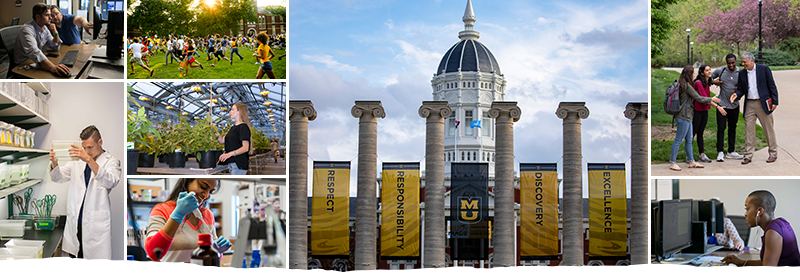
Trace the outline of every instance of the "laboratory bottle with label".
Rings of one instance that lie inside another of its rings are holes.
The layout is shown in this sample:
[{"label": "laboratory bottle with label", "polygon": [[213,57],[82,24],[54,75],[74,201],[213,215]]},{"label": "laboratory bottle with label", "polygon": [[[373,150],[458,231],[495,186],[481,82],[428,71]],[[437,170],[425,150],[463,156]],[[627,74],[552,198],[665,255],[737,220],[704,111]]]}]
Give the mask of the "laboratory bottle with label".
[{"label": "laboratory bottle with label", "polygon": [[196,264],[204,266],[214,266],[219,267],[220,263],[219,254],[211,248],[212,241],[211,240],[211,235],[206,233],[198,235],[198,248],[193,251],[190,262],[193,264]]}]

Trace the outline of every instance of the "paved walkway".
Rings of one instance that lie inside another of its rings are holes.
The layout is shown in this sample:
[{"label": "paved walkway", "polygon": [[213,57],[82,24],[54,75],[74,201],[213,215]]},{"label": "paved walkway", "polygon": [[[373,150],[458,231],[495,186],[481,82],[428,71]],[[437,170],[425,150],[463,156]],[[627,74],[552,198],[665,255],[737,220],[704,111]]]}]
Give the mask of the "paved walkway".
[{"label": "paved walkway", "polygon": [[[679,159],[679,165],[683,170],[679,172],[669,170],[669,164],[651,164],[651,176],[788,176],[800,176],[800,114],[796,114],[800,108],[800,96],[796,93],[800,86],[800,70],[772,71],[779,94],[779,106],[772,115],[773,116],[778,146],[778,160],[773,163],[765,163],[768,156],[768,147],[756,151],[750,164],[742,165],[740,160],[728,159],[724,162],[715,162],[716,154],[714,150],[707,153],[714,162],[710,163],[703,163],[706,167],[702,169],[689,168],[684,159]],[[716,94],[720,91],[718,87],[712,86],[711,91]],[[668,70],[681,71],[676,68],[664,68]],[[706,140],[716,142],[716,137]],[[743,126],[744,122],[739,122],[736,126]]]}]

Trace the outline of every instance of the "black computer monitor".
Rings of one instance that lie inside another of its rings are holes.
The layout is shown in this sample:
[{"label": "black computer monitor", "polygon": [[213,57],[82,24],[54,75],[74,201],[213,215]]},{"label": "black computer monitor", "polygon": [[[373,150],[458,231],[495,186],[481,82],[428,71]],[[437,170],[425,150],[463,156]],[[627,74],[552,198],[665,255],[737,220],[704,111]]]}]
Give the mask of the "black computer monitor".
[{"label": "black computer monitor", "polygon": [[698,210],[697,208],[698,215],[698,219],[696,221],[706,222],[707,229],[706,236],[711,236],[718,232],[716,231],[717,227],[716,225],[723,221],[717,220],[716,205],[717,200],[712,200],[708,201],[697,201]]},{"label": "black computer monitor", "polygon": [[100,8],[95,6],[93,9],[93,32],[92,36],[93,36],[92,40],[97,40],[102,28],[103,23],[104,23],[108,22],[102,18],[102,14],[100,10]]},{"label": "black computer monitor", "polygon": [[715,212],[717,224],[715,225],[716,227],[715,231],[718,233],[723,233],[724,235],[725,229],[724,223],[725,215],[724,205],[722,202],[718,201],[717,200]]},{"label": "black computer monitor", "polygon": [[658,207],[658,226],[658,235],[657,239],[658,244],[656,254],[658,261],[683,249],[690,247],[692,244],[692,200],[686,199],[682,200],[668,200],[660,201]]}]

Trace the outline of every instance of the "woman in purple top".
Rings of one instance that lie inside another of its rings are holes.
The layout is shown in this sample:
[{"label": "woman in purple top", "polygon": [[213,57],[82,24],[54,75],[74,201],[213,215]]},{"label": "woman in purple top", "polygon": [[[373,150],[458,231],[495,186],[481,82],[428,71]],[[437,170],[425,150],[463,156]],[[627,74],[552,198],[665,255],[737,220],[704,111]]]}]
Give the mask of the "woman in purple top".
[{"label": "woman in purple top", "polygon": [[762,238],[762,247],[760,253],[760,261],[750,261],[742,260],[734,255],[727,256],[722,261],[726,263],[732,263],[738,266],[800,266],[800,253],[798,250],[796,236],[791,226],[784,218],[774,218],[774,210],[776,205],[776,201],[774,197],[769,191],[763,190],[753,191],[746,199],[745,204],[745,216],[749,227],[760,226],[765,232]]}]

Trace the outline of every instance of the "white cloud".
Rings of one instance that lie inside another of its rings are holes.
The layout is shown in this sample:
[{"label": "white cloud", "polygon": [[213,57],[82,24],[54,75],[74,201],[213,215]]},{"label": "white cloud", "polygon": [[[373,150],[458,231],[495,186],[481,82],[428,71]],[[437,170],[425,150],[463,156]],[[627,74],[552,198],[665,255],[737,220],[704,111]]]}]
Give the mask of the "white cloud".
[{"label": "white cloud", "polygon": [[356,74],[361,74],[362,71],[357,67],[346,64],[341,63],[333,59],[332,55],[304,55],[306,54],[300,56],[305,60],[312,62],[320,63],[331,69],[343,71],[348,72],[352,72]]}]

